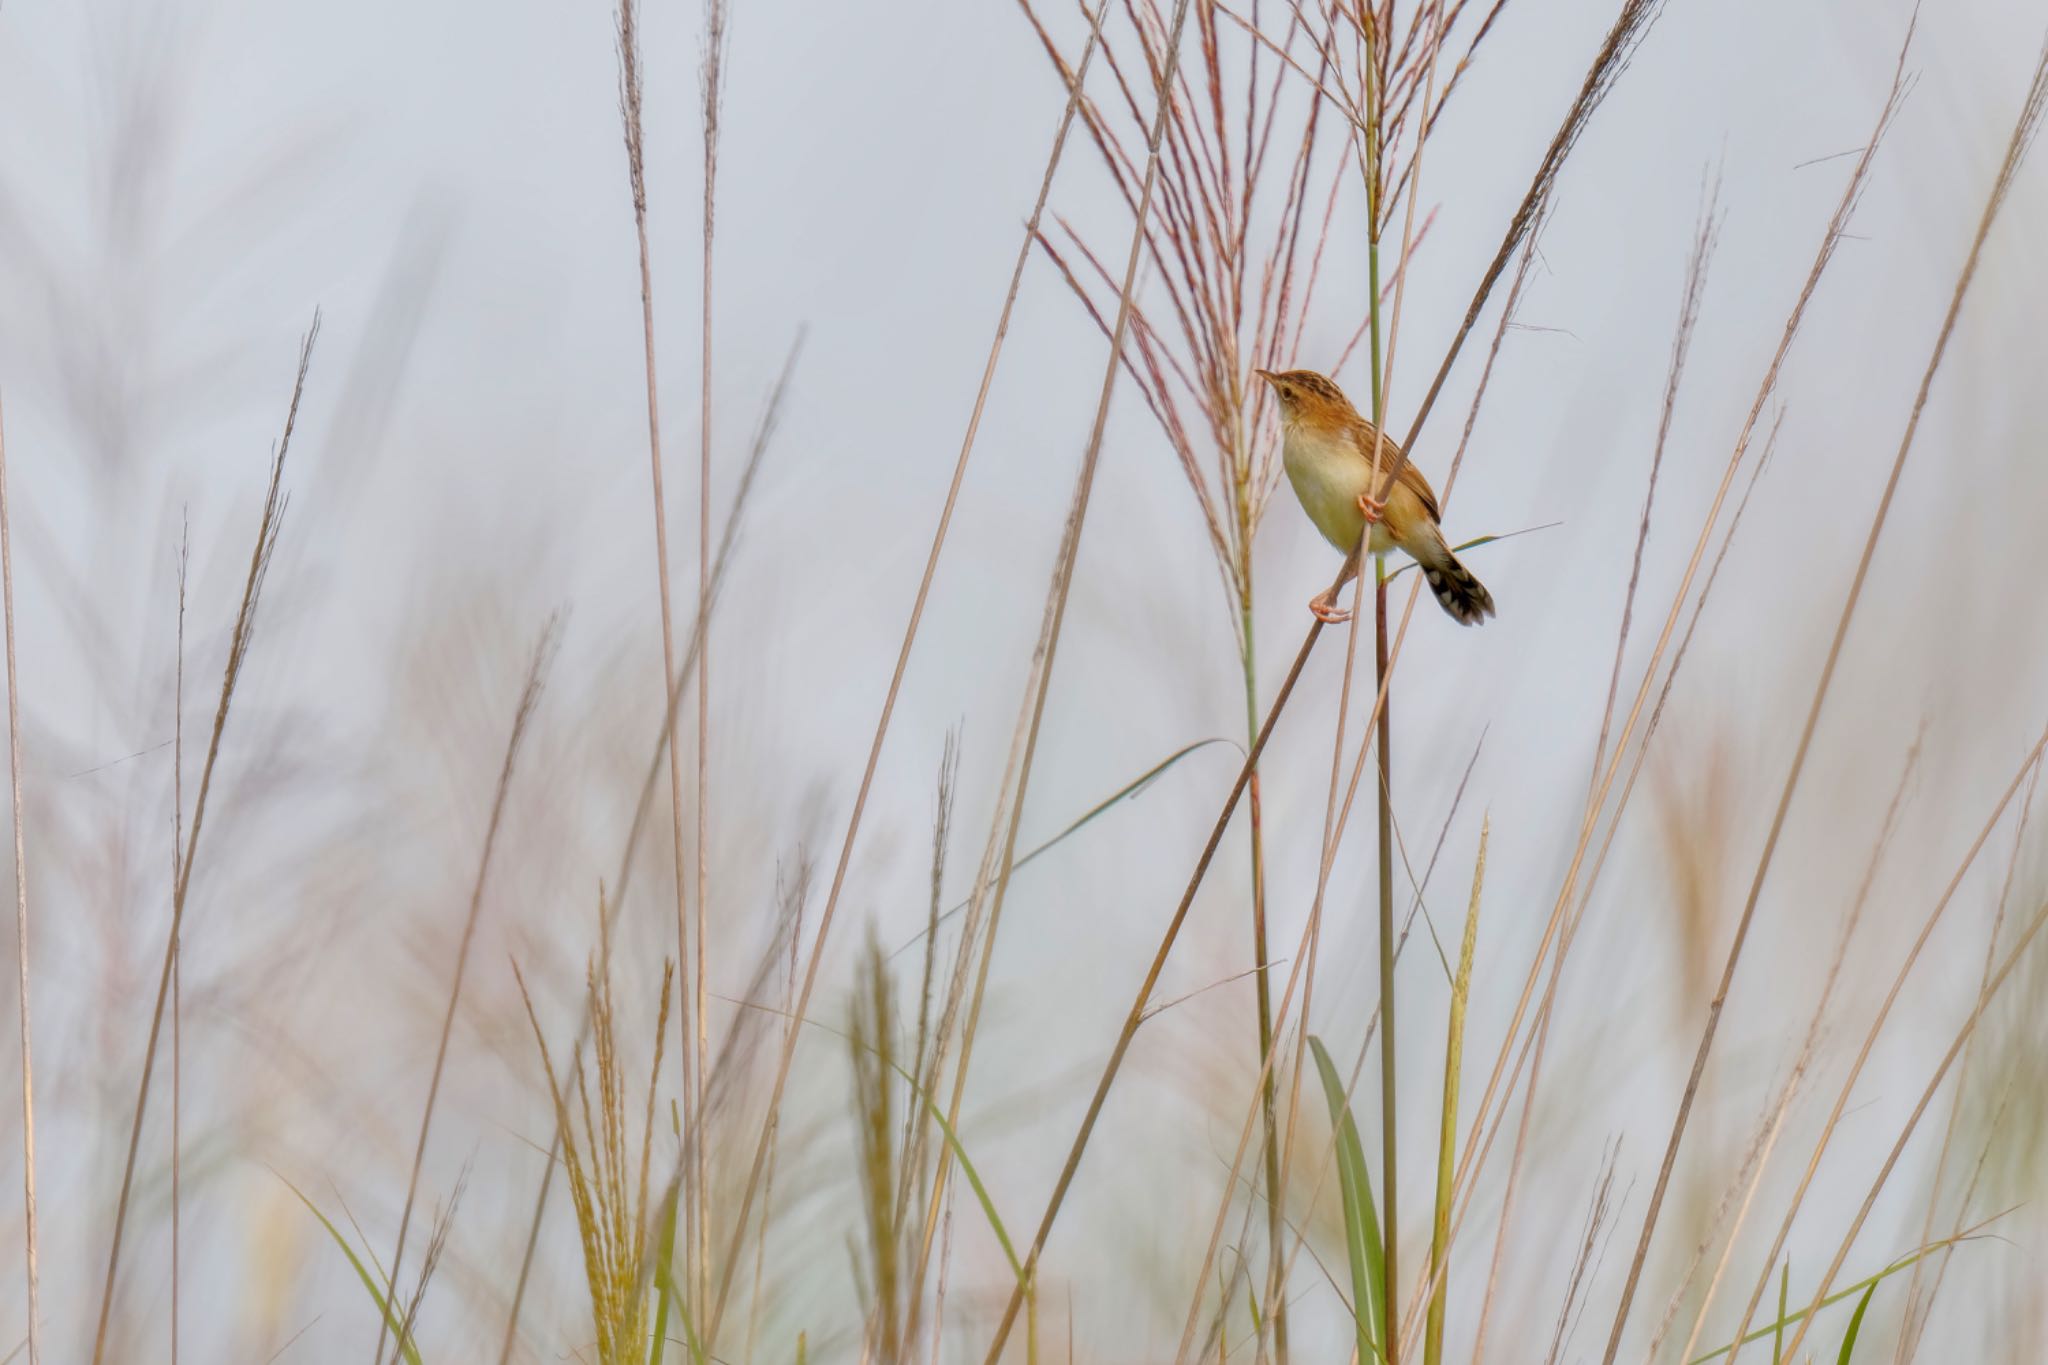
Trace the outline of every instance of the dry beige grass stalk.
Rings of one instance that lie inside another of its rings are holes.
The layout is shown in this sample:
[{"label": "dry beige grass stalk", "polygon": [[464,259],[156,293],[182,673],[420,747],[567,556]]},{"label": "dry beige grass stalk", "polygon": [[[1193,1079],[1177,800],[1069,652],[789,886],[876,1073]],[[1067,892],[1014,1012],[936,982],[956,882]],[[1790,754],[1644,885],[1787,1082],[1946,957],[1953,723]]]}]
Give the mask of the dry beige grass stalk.
[{"label": "dry beige grass stalk", "polygon": [[26,1345],[29,1365],[40,1365],[41,1352],[33,1049],[31,1022],[31,962],[22,787],[22,766],[13,580],[11,519],[9,515],[4,416],[0,412],[0,591],[4,591],[5,659],[8,700],[8,734],[11,787],[11,823],[14,847],[15,917],[19,1004],[24,1217],[23,1245],[25,1262],[27,1320]]}]

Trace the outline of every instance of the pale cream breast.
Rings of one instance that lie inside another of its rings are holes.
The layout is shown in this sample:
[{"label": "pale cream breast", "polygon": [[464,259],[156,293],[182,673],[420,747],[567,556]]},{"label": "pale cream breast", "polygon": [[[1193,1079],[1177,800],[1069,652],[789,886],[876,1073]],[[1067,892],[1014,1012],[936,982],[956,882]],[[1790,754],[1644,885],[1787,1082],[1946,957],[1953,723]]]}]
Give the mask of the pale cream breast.
[{"label": "pale cream breast", "polygon": [[[1291,485],[1311,521],[1332,545],[1347,554],[1357,548],[1364,524],[1358,498],[1373,491],[1371,464],[1362,458],[1348,433],[1290,424],[1283,438],[1283,466]],[[1393,545],[1384,526],[1375,527],[1371,551],[1382,554]]]}]

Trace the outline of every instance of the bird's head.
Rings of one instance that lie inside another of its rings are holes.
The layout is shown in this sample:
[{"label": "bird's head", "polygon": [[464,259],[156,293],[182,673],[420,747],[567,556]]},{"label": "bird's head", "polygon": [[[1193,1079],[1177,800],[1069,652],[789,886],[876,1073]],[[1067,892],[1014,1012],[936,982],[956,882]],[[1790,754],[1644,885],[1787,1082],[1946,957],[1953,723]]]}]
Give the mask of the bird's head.
[{"label": "bird's head", "polygon": [[1259,370],[1254,372],[1272,388],[1278,401],[1283,425],[1291,425],[1303,421],[1340,421],[1353,418],[1355,410],[1340,389],[1324,375],[1308,370],[1294,370],[1279,372]]}]

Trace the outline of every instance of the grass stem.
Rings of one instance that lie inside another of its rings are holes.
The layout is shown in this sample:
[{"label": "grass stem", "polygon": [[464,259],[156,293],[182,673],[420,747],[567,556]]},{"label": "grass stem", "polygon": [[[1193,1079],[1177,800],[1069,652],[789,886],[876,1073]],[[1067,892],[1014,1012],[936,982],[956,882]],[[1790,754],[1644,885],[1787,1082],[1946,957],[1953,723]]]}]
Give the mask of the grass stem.
[{"label": "grass stem", "polygon": [[4,589],[5,652],[16,903],[16,941],[20,1037],[25,1269],[28,1324],[26,1341],[29,1365],[40,1365],[38,1222],[37,1214],[33,1055],[31,1032],[29,918],[26,878],[22,769],[11,542],[5,456],[4,419],[0,419],[0,589]]}]

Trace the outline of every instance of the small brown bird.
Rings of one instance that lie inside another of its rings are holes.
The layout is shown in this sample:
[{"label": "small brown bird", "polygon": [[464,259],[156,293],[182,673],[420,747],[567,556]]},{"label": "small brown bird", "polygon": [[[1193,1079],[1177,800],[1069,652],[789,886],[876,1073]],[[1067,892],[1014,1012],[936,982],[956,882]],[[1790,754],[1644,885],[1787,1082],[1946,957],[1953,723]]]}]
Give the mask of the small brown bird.
[{"label": "small brown bird", "polygon": [[[1373,470],[1377,430],[1328,378],[1308,370],[1255,372],[1272,386],[1280,406],[1283,464],[1294,491],[1315,527],[1347,557],[1338,584],[1312,598],[1309,610],[1324,623],[1343,623],[1351,614],[1336,605],[1336,593],[1359,572],[1358,549],[1368,521],[1372,526],[1370,552],[1383,555],[1392,547],[1405,551],[1419,564],[1440,605],[1459,624],[1477,625],[1496,610],[1490,593],[1454,555],[1441,534],[1438,500],[1426,479],[1390,437],[1379,440],[1379,469]],[[1384,505],[1374,498],[1375,486],[1398,464],[1400,474]]]}]

